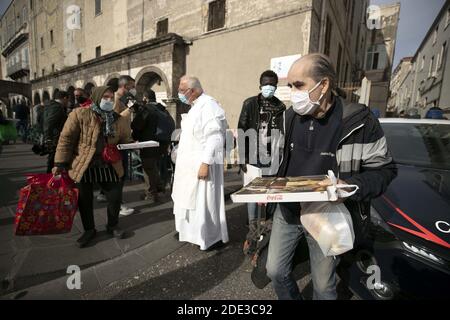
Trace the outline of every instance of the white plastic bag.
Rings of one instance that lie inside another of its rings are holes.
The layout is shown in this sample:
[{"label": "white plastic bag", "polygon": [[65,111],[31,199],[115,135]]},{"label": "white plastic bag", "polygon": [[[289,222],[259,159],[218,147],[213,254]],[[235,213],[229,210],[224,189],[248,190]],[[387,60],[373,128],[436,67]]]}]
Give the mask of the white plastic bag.
[{"label": "white plastic bag", "polygon": [[[345,199],[350,197],[354,195],[359,189],[360,188],[356,185],[345,185],[337,184],[337,179],[335,176],[333,171],[328,171],[328,176],[332,184],[333,185],[327,188],[329,195],[330,201],[336,201],[339,199]],[[345,190],[352,190],[351,192],[347,191]]]},{"label": "white plastic bag", "polygon": [[317,202],[313,203],[306,203],[302,204],[301,223],[306,230],[318,243],[322,251],[325,256],[339,256],[353,249],[354,240],[355,238],[351,216],[344,204],[338,204],[330,202]]}]

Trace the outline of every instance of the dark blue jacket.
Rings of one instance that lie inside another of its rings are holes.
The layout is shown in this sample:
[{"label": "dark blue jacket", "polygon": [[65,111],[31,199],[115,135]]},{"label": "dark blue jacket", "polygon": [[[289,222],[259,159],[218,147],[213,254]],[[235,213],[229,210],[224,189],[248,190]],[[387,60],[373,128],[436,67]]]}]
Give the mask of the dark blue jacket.
[{"label": "dark blue jacket", "polygon": [[[336,103],[343,104],[343,116],[342,121],[343,129],[336,152],[338,177],[350,184],[354,184],[360,187],[359,191],[344,203],[352,215],[356,239],[364,234],[370,215],[371,200],[380,196],[384,193],[391,182],[397,175],[397,169],[393,159],[390,154],[385,136],[380,123],[367,106],[359,104],[346,104],[338,97]],[[286,113],[286,141],[290,141],[295,117],[299,117],[291,107]],[[289,150],[285,147],[284,158],[278,173],[278,177],[285,177],[287,172],[289,157]],[[284,217],[289,224],[298,224],[300,211],[297,215],[289,215],[283,211]]]}]

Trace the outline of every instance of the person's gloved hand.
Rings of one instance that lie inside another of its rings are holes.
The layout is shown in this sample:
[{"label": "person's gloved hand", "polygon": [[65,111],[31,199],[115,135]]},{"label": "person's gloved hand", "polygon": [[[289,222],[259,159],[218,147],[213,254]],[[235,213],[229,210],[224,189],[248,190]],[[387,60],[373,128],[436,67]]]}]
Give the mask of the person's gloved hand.
[{"label": "person's gloved hand", "polygon": [[245,164],[241,164],[240,166],[240,170],[244,173],[247,173],[247,165]]}]

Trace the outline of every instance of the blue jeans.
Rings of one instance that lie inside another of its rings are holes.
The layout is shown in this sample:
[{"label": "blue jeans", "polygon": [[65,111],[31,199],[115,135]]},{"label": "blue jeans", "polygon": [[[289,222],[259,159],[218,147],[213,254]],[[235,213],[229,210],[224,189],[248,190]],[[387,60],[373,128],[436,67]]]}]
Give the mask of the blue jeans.
[{"label": "blue jeans", "polygon": [[253,221],[258,219],[258,207],[257,203],[249,203],[247,204],[248,210],[248,214],[249,224],[252,220]]},{"label": "blue jeans", "polygon": [[[247,204],[248,212],[248,217],[249,223],[258,219],[258,204],[256,203],[249,203]],[[259,162],[256,164],[254,164],[252,165],[258,168],[264,168],[264,166],[260,163]],[[262,176],[265,177],[271,177],[269,176]]]},{"label": "blue jeans", "polygon": [[266,267],[268,277],[272,280],[275,291],[280,300],[301,300],[301,295],[298,286],[292,274],[293,262],[294,254],[297,246],[302,236],[306,234],[310,254],[311,274],[314,291],[313,300],[337,300],[336,283],[336,267],[339,261],[338,258],[324,256],[317,242],[305,231],[301,225],[289,225],[285,220],[278,205],[274,216],[269,248],[268,258]]}]

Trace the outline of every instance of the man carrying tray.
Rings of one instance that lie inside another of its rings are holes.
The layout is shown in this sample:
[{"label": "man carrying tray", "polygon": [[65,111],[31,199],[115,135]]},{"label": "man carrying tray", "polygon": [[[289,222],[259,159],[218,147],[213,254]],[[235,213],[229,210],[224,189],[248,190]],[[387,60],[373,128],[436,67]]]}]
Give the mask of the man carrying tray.
[{"label": "man carrying tray", "polygon": [[[366,106],[357,104],[345,105],[339,95],[343,96],[336,84],[337,79],[335,70],[328,57],[320,54],[312,54],[303,57],[294,63],[288,75],[289,85],[292,89],[291,101],[293,106],[286,113],[286,138],[284,155],[278,177],[291,177],[325,175],[331,169],[340,180],[339,184],[357,185],[359,189],[357,193],[344,202],[352,217],[356,240],[364,235],[364,224],[369,220],[370,201],[384,193],[390,182],[396,177],[396,168],[388,151],[386,139],[378,121]],[[301,203],[285,203],[276,205],[267,263],[267,273],[280,300],[301,300],[302,296],[291,272],[295,249],[304,232],[300,223]],[[336,267],[339,261],[336,257],[325,257],[318,244],[310,235],[306,234],[310,255],[311,271],[315,300],[337,300],[336,283]]]}]

